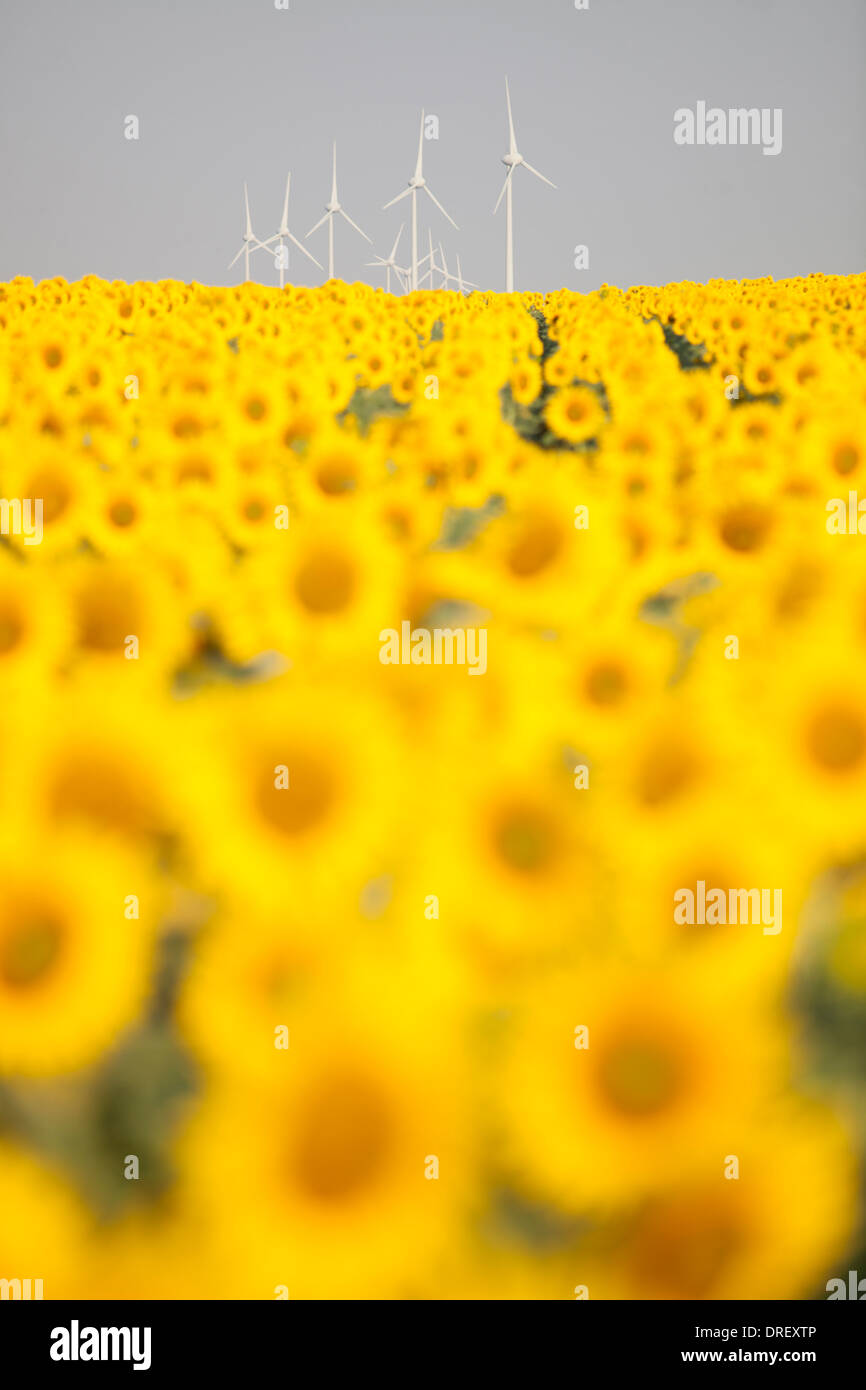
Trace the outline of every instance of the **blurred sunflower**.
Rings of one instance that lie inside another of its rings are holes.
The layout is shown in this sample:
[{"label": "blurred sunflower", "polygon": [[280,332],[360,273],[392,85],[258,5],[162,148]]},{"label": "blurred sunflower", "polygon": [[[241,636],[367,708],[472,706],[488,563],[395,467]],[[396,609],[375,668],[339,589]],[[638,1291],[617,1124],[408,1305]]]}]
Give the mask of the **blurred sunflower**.
[{"label": "blurred sunflower", "polygon": [[55,1074],[77,1068],[95,1059],[135,1018],[146,996],[153,959],[156,913],[153,884],[139,861],[113,844],[95,837],[44,835],[0,844],[0,871],[4,887],[0,911],[0,994],[4,1024],[0,1052],[0,1069],[7,1075]]}]

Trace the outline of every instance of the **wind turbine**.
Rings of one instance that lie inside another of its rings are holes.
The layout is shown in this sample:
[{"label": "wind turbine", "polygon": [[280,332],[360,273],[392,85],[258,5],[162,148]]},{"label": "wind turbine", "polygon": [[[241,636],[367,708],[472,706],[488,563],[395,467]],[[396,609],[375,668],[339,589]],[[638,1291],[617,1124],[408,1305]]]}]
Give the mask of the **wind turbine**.
[{"label": "wind turbine", "polygon": [[411,289],[416,291],[418,287],[417,222],[417,194],[419,189],[425,190],[431,199],[457,231],[457,225],[432,192],[423,175],[423,155],[425,114],[422,109],[417,161],[415,171],[409,182],[408,188],[384,205],[384,210],[411,194],[412,198],[412,217],[411,221],[412,239]]},{"label": "wind turbine", "polygon": [[251,222],[247,185],[245,181],[244,187],[245,213],[246,217],[245,226],[241,247],[229,265],[228,269],[232,268],[243,253],[245,260],[245,281],[249,281],[250,277],[249,268],[250,249],[266,249],[263,243],[254,235]]},{"label": "wind turbine", "polygon": [[434,287],[433,278],[435,272],[441,273],[441,267],[436,264],[434,250],[432,240],[432,230],[428,229],[428,253],[418,262],[419,268],[424,265],[429,263],[428,268],[420,278],[420,285],[429,278],[431,291]]},{"label": "wind turbine", "polygon": [[[402,223],[388,258],[383,258],[377,255],[375,261],[366,264],[369,266],[382,267],[386,268],[386,292],[391,294],[391,273],[392,267],[402,281],[403,269],[397,265],[396,258],[397,250],[406,222]],[[405,289],[405,283],[401,287]]]},{"label": "wind turbine", "polygon": [[280,289],[284,288],[285,266],[282,253],[283,249],[283,239],[286,238],[290,241],[309,259],[322,271],[323,267],[291,232],[288,227],[287,219],[290,189],[291,172],[288,173],[287,178],[284,202],[281,221],[277,232],[260,244],[264,248],[274,242],[278,242],[278,257],[280,276]]},{"label": "wind turbine", "polygon": [[507,167],[506,179],[494,209],[494,215],[498,210],[504,194],[506,201],[506,292],[511,293],[514,287],[513,243],[512,180],[515,169],[522,164],[528,171],[552,187],[557,187],[549,179],[528,163],[518,151],[516,142],[508,81],[506,76],[506,89],[509,130],[509,151],[502,161]]},{"label": "wind turbine", "polygon": [[329,234],[329,279],[334,279],[334,216],[339,213],[351,227],[372,244],[371,239],[345,212],[339,201],[337,191],[336,156],[336,141],[333,145],[333,167],[331,197],[326,207],[326,213],[307,234],[308,238],[327,221]]},{"label": "wind turbine", "polygon": [[458,291],[462,294],[467,285],[477,288],[474,282],[470,282],[463,279],[460,264],[459,253],[457,256],[457,264],[458,272],[456,276],[449,272],[443,246],[440,241],[439,247],[443,277],[443,281],[442,288],[447,288],[450,281],[457,285]]},{"label": "wind turbine", "polygon": [[459,293],[463,294],[466,286],[473,288],[479,287],[474,283],[463,279],[459,254],[456,255],[457,268],[457,283]]}]

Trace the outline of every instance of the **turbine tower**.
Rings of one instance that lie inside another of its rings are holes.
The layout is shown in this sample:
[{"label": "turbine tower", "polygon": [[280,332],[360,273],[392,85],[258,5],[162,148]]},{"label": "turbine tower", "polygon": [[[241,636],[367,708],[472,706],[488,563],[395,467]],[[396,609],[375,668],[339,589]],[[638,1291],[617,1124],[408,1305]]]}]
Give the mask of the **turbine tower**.
[{"label": "turbine tower", "polygon": [[341,215],[354,230],[372,244],[371,239],[346,213],[339,202],[337,190],[336,157],[336,141],[333,145],[333,167],[331,196],[324,215],[307,234],[308,238],[327,221],[329,234],[329,260],[328,267],[329,279],[334,279],[334,219],[337,214]]},{"label": "turbine tower", "polygon": [[[396,262],[397,249],[406,223],[401,223],[400,228],[388,258],[383,258],[377,255],[374,261],[366,264],[372,267],[386,267],[386,292],[391,294],[391,270],[393,269],[402,283],[403,270]],[[401,287],[405,290],[405,283]]]},{"label": "turbine tower", "polygon": [[278,242],[278,254],[280,277],[280,289],[284,288],[285,272],[285,267],[282,254],[284,238],[292,242],[320,271],[324,269],[316,259],[289,230],[287,220],[290,190],[291,172],[288,173],[287,178],[282,216],[278,231],[264,242],[260,244],[264,247],[268,247],[274,242]]},{"label": "turbine tower", "polygon": [[409,182],[408,188],[384,205],[383,211],[411,194],[412,200],[411,230],[412,240],[411,283],[412,290],[418,289],[417,203],[417,193],[423,189],[456,230],[457,225],[432,192],[423,175],[423,155],[425,114],[422,109],[416,170]]},{"label": "turbine tower", "polygon": [[508,81],[506,76],[506,91],[509,129],[509,152],[502,158],[507,170],[505,182],[494,210],[494,215],[498,210],[504,194],[506,201],[506,292],[512,293],[514,286],[512,179],[515,169],[520,165],[544,182],[555,188],[555,184],[526,161],[517,149],[511,105]]},{"label": "turbine tower", "polygon": [[255,236],[252,228],[248,196],[247,185],[245,181],[244,186],[245,216],[245,228],[241,247],[230,263],[228,269],[233,267],[242,254],[245,259],[245,281],[250,281],[249,264],[250,251],[257,249],[266,249],[263,243]]}]

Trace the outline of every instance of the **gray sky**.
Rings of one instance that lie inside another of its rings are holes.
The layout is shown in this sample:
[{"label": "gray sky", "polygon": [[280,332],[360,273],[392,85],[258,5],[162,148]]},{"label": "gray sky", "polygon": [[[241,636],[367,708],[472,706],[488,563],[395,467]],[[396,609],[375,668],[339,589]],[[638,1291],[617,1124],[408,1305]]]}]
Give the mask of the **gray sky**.
[{"label": "gray sky", "polygon": [[[410,200],[384,213],[381,205],[402,190],[413,170],[421,106],[439,117],[440,139],[425,143],[425,171],[432,189],[460,226],[456,233],[426,198],[421,225],[461,257],[464,275],[492,289],[504,288],[504,209],[493,219],[507,145],[504,76],[509,75],[519,150],[558,186],[556,192],[519,169],[515,175],[516,288],[594,288],[601,284],[862,270],[866,248],[866,2],[854,0],[592,0],[584,13],[570,0],[291,0],[287,13],[263,0],[4,0],[0,6],[1,279],[28,275],[235,282],[242,264],[226,271],[242,234],[242,182],[249,182],[254,229],[262,237],[277,229],[287,169],[293,172],[289,224],[301,239],[322,213],[329,191],[330,140],[338,140],[339,198],[386,256]],[[719,107],[783,108],[783,150],[775,159],[755,147],[677,147],[672,113],[701,100]],[[336,274],[382,284],[377,272],[363,268],[372,249],[338,220]],[[318,284],[315,268],[293,250],[288,279]],[[252,262],[255,277],[275,284],[273,264],[259,251]],[[124,139],[124,118],[133,113],[140,121],[139,141]],[[574,247],[589,246],[589,270],[574,269]],[[307,244],[326,263],[326,228]]]}]

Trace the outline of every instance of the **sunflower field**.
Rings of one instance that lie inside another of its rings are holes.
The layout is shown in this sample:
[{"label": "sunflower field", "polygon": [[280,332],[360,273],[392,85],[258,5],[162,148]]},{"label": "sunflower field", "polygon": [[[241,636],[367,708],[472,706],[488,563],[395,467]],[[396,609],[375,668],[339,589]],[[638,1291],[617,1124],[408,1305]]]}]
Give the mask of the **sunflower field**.
[{"label": "sunflower field", "polygon": [[803,278],[516,294],[419,292],[401,298],[332,280],[319,289],[14,279],[0,293],[0,1280],[43,1280],[45,1298],[290,1299],[824,1299],[827,1281],[865,1263],[861,1222],[866,942],[866,276]]}]

